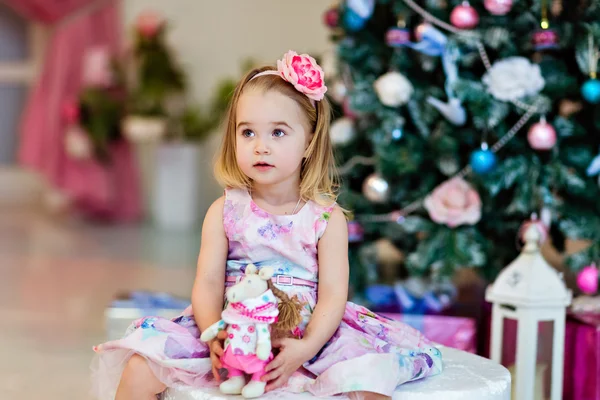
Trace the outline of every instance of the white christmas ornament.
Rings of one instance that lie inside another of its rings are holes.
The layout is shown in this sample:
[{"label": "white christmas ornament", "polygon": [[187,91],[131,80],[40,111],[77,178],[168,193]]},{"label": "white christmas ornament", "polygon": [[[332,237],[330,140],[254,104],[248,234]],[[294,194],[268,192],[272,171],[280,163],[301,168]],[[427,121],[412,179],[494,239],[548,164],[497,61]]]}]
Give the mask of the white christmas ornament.
[{"label": "white christmas ornament", "polygon": [[333,83],[333,84],[331,88],[331,96],[333,100],[339,104],[343,103],[344,99],[346,98],[347,92],[347,88],[343,81],[339,80],[338,80]]},{"label": "white christmas ornament", "polygon": [[511,57],[495,62],[481,80],[488,86],[488,92],[492,94],[496,99],[504,101],[513,101],[528,95],[536,95],[544,88],[545,84],[539,65],[533,64],[526,58],[522,57]]},{"label": "white christmas ornament", "polygon": [[397,107],[406,104],[410,99],[414,90],[412,85],[408,80],[408,79],[398,72],[388,72],[377,79],[374,83],[374,88],[382,104],[391,107]]},{"label": "white christmas ornament", "polygon": [[330,129],[330,136],[333,146],[344,145],[352,141],[355,137],[355,133],[354,122],[350,118],[346,117],[342,117],[334,121]]},{"label": "white christmas ornament", "polygon": [[76,125],[68,129],[65,136],[65,151],[71,158],[79,160],[84,160],[89,159],[92,155],[92,145],[90,139],[82,128]]}]

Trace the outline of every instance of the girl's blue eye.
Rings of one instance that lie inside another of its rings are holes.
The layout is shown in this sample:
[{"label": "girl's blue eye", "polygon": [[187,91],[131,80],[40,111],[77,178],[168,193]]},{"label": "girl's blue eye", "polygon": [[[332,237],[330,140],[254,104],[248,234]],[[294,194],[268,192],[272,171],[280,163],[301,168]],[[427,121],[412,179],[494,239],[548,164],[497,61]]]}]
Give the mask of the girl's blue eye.
[{"label": "girl's blue eye", "polygon": [[254,134],[251,130],[247,129],[242,132],[242,136],[246,137],[250,137],[254,135]]},{"label": "girl's blue eye", "polygon": [[281,137],[285,136],[285,132],[284,131],[280,129],[277,129],[273,131],[273,136],[277,137]]}]

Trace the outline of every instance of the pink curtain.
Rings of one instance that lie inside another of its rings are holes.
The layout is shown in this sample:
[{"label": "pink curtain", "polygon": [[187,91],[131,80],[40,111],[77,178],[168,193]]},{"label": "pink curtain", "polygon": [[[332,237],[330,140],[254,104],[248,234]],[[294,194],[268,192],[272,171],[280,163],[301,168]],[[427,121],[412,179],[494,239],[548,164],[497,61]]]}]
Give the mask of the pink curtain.
[{"label": "pink curtain", "polygon": [[20,163],[41,173],[55,187],[67,195],[74,206],[82,213],[91,217],[121,221],[134,220],[141,216],[141,203],[138,175],[135,166],[135,160],[129,145],[125,142],[116,144],[112,150],[112,163],[108,166],[102,165],[94,160],[80,161],[69,158],[64,149],[65,122],[61,116],[62,107],[68,100],[76,98],[81,87],[82,63],[86,49],[98,46],[106,46],[115,54],[120,51],[121,27],[119,0],[4,0],[7,4],[27,18],[50,24],[52,34],[47,46],[44,65],[38,80],[30,95],[22,120],[19,154]]}]

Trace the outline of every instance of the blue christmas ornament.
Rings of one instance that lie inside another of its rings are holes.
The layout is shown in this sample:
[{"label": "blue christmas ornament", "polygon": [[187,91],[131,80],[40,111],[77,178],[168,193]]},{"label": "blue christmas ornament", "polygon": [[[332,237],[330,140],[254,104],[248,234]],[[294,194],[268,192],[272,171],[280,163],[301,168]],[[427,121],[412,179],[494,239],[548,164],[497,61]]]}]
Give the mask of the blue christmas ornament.
[{"label": "blue christmas ornament", "polygon": [[393,129],[391,133],[392,139],[396,141],[401,139],[403,136],[403,131],[402,127],[395,127],[397,128]]},{"label": "blue christmas ornament", "polygon": [[367,19],[360,16],[354,11],[348,7],[344,12],[343,19],[343,23],[345,28],[350,31],[357,31],[361,29],[365,26]]},{"label": "blue christmas ornament", "polygon": [[595,104],[600,103],[600,81],[594,78],[592,78],[585,82],[581,89],[581,92],[584,99],[590,103]]},{"label": "blue christmas ornament", "polygon": [[493,170],[495,166],[497,161],[496,156],[492,151],[487,148],[487,145],[483,144],[481,149],[473,152],[470,157],[470,163],[472,170],[476,173],[481,175],[486,174]]}]

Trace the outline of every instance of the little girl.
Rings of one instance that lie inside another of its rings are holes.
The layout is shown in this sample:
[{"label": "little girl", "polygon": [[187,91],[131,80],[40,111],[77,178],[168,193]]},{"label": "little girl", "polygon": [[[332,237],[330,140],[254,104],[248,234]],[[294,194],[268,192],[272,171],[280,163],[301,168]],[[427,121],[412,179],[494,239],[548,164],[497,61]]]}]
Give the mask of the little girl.
[{"label": "little girl", "polygon": [[237,86],[230,106],[225,134],[215,170],[217,177],[226,188],[224,196],[215,201],[206,214],[191,306],[176,320],[149,317],[134,321],[123,339],[102,344],[94,348],[97,354],[94,370],[94,392],[100,399],[150,400],[170,386],[187,385],[196,387],[213,386],[222,379],[220,375],[223,335],[206,345],[199,340],[200,332],[219,320],[227,288],[243,275],[247,265],[268,266],[275,270],[271,286],[281,302],[280,306],[301,312],[292,329],[288,326],[287,334],[273,338],[273,347],[279,352],[267,366],[262,380],[266,386],[265,399],[276,389],[298,392],[307,391],[316,396],[328,396],[337,394],[360,395],[365,398],[389,398],[399,384],[440,373],[442,366],[441,353],[417,331],[401,323],[388,320],[346,300],[348,291],[348,236],[344,212],[335,202],[336,179],[332,146],[329,136],[330,112],[322,70],[312,57],[289,51],[277,64],[277,69],[266,67],[250,71]]}]

